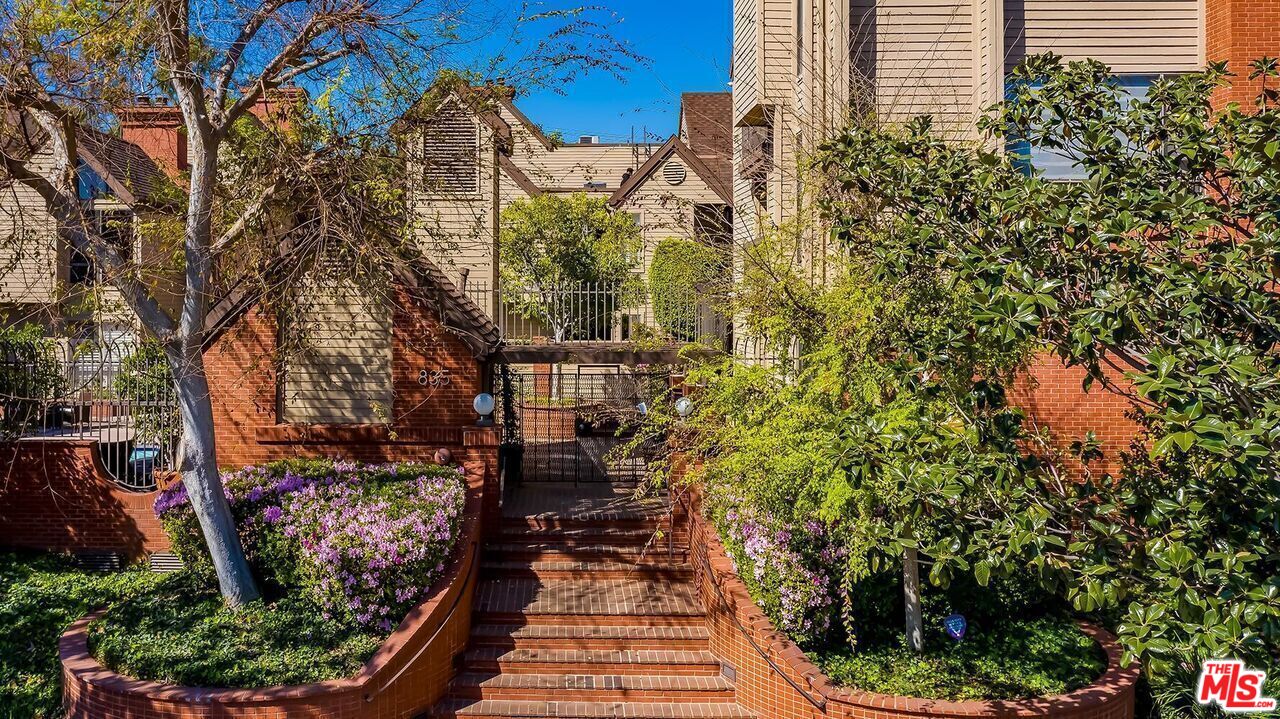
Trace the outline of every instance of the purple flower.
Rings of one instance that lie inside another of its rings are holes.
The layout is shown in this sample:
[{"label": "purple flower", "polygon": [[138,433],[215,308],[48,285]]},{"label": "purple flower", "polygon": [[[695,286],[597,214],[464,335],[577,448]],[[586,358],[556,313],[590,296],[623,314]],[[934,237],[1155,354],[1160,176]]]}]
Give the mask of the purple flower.
[{"label": "purple flower", "polygon": [[282,508],[278,506],[269,506],[263,513],[263,519],[269,524],[275,525],[281,520],[283,513]]}]

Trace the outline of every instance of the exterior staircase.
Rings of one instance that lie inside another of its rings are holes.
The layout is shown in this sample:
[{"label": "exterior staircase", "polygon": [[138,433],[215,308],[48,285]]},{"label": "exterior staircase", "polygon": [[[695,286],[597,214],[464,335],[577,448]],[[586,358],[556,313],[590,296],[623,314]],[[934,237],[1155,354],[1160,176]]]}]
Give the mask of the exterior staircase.
[{"label": "exterior staircase", "polygon": [[662,719],[750,718],[735,702],[733,685],[722,676],[720,661],[710,653],[704,615],[693,588],[686,536],[657,534],[667,526],[668,509],[661,499],[631,499],[628,485],[565,485],[530,482],[507,498],[501,530],[486,545],[475,600],[470,641],[448,694],[429,716],[485,719],[539,717]]}]

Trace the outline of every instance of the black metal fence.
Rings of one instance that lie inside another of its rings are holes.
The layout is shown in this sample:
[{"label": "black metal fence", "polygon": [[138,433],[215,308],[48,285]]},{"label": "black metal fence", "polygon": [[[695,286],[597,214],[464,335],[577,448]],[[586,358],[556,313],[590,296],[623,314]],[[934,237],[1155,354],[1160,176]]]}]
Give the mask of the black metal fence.
[{"label": "black metal fence", "polygon": [[115,481],[125,488],[143,491],[156,487],[154,472],[173,467],[179,434],[177,405],[167,365],[158,348],[131,342],[81,342],[38,338],[0,343],[0,438],[7,441],[43,438],[97,440],[102,463]]},{"label": "black metal fence", "polygon": [[671,390],[671,373],[665,369],[613,366],[558,365],[547,367],[501,368],[498,376],[499,418],[503,426],[503,453],[507,479],[519,482],[633,482],[643,479],[646,467],[643,451],[623,454],[614,450],[630,440],[654,403]]}]

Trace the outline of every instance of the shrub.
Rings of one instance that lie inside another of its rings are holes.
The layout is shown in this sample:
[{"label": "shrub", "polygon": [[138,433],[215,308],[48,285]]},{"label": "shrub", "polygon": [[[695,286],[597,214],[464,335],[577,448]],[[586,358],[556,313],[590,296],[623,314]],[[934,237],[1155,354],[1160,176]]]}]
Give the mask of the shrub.
[{"label": "shrub", "polygon": [[726,258],[723,253],[703,243],[693,240],[673,237],[661,240],[655,249],[649,272],[649,287],[655,320],[662,329],[678,340],[691,341],[697,339],[699,306],[704,305],[708,295],[716,295],[716,284],[725,282]]},{"label": "shrub", "polygon": [[145,592],[160,583],[161,575],[140,571],[109,573],[90,572],[76,568],[68,558],[48,555],[0,554],[0,717],[19,719],[50,719],[61,716],[60,666],[57,648],[58,639],[68,626],[92,610]]},{"label": "shrub", "polygon": [[[225,491],[252,569],[271,596],[299,594],[315,602],[327,618],[353,618],[362,626],[390,630],[411,607],[420,601],[442,573],[457,536],[466,494],[458,469],[416,464],[361,465],[312,460],[279,462],[224,474]],[[212,575],[211,560],[182,484],[173,485],[158,496],[155,507],[178,554],[196,575],[207,578]]]},{"label": "shrub", "polygon": [[57,358],[55,342],[44,335],[44,330],[39,325],[28,323],[21,326],[0,328],[0,399],[3,403],[3,416],[0,420],[0,436],[9,437],[20,436],[25,430],[40,423],[42,412],[46,402],[58,396],[64,389],[65,384],[61,365]]},{"label": "shrub", "polygon": [[117,396],[133,403],[132,416],[137,441],[172,445],[177,435],[180,421],[176,403],[166,401],[173,397],[172,384],[168,361],[161,346],[155,342],[142,342],[133,352],[122,359],[120,368],[113,380],[112,386]]}]

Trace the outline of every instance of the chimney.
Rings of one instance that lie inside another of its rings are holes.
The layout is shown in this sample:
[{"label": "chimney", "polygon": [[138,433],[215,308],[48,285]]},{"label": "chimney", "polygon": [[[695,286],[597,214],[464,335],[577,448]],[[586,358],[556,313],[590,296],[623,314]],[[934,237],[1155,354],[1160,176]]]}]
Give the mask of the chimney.
[{"label": "chimney", "polygon": [[187,142],[180,109],[164,97],[139,96],[134,102],[117,110],[123,139],[136,145],[155,161],[171,179],[177,180],[179,174],[189,168]]},{"label": "chimney", "polygon": [[265,125],[287,130],[289,126],[289,116],[301,105],[307,101],[307,93],[300,87],[289,85],[267,90],[249,110],[255,116]]}]

